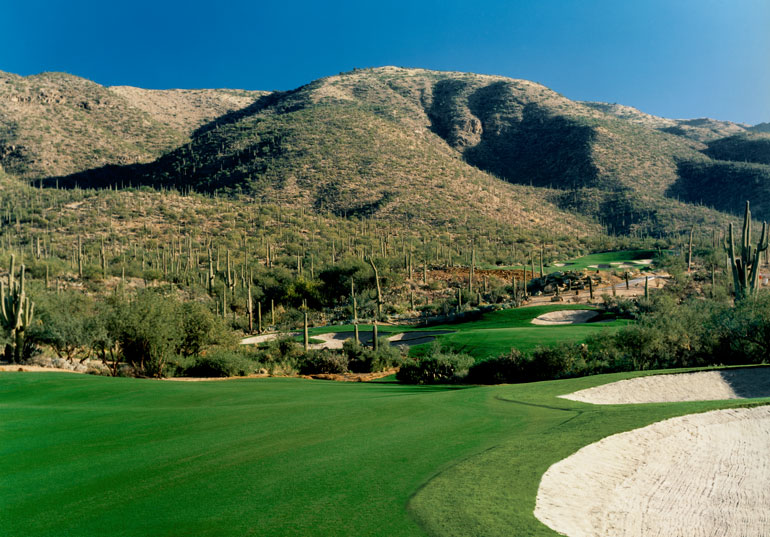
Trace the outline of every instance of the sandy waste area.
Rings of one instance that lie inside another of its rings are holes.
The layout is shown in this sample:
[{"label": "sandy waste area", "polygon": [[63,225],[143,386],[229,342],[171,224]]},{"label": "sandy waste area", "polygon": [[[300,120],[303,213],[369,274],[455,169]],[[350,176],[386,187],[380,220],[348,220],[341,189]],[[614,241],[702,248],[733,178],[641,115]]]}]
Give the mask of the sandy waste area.
[{"label": "sandy waste area", "polygon": [[722,410],[673,418],[639,429],[611,436],[583,448],[571,456],[551,466],[543,476],[537,495],[535,516],[552,529],[570,537],[757,537],[770,536],[770,405],[745,409]]}]

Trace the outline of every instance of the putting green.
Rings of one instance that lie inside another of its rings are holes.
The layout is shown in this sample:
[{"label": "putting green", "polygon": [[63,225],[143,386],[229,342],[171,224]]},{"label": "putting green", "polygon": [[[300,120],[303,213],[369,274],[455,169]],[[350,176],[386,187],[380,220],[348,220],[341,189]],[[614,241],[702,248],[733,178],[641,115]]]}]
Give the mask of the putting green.
[{"label": "putting green", "polygon": [[[533,351],[536,346],[580,341],[603,330],[615,330],[628,324],[628,320],[611,320],[607,322],[595,322],[580,324],[547,326],[531,324],[532,319],[545,313],[560,310],[591,309],[590,306],[575,304],[557,304],[510,309],[485,313],[475,320],[457,323],[438,325],[423,328],[390,325],[377,327],[381,337],[403,332],[449,330],[453,333],[438,336],[437,340],[442,344],[473,356],[478,360],[506,353],[513,347],[525,352]],[[314,335],[333,332],[345,332],[353,330],[352,325],[313,328],[310,333]],[[431,349],[432,343],[411,346],[410,355],[420,355]],[[371,325],[360,325],[361,332],[371,332]]]},{"label": "putting green", "polygon": [[0,372],[0,526],[4,535],[242,536],[459,535],[556,535],[536,520],[532,514],[539,478],[548,466],[598,438],[677,415],[740,404],[734,401],[602,407],[560,399],[554,396],[633,375],[616,375],[521,385],[462,388],[404,386],[392,383],[338,383],[292,379],[255,379],[186,383],[56,374]]},{"label": "putting green", "polygon": [[[528,307],[497,311],[485,314],[478,320],[457,324],[435,326],[433,329],[450,329],[456,332],[438,337],[439,341],[457,351],[469,354],[479,360],[508,353],[513,346],[523,352],[530,352],[539,346],[550,346],[565,342],[579,342],[591,335],[597,334],[603,330],[615,330],[628,324],[628,320],[611,320],[607,322],[593,322],[581,324],[548,326],[531,324],[532,319],[549,312],[562,310],[591,309],[585,305],[551,305]],[[431,345],[414,346],[413,352],[417,354],[427,352]]]}]

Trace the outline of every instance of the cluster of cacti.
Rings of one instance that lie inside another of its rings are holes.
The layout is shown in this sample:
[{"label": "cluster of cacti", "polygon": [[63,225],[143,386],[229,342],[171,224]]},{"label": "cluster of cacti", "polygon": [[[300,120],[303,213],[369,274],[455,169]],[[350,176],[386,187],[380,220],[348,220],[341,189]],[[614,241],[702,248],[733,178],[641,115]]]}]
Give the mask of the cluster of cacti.
[{"label": "cluster of cacti", "polygon": [[759,288],[759,271],[761,254],[768,249],[769,240],[766,222],[763,225],[759,240],[755,248],[751,243],[751,215],[749,202],[747,200],[745,209],[740,254],[736,255],[734,240],[733,223],[729,224],[728,250],[729,260],[733,277],[735,299],[755,296]]},{"label": "cluster of cacti", "polygon": [[34,304],[25,294],[25,266],[21,266],[19,279],[15,280],[15,255],[11,257],[7,288],[4,282],[0,282],[0,320],[4,329],[10,335],[10,341],[5,349],[6,359],[15,362],[21,361],[24,344],[25,332],[31,324],[34,314]]}]

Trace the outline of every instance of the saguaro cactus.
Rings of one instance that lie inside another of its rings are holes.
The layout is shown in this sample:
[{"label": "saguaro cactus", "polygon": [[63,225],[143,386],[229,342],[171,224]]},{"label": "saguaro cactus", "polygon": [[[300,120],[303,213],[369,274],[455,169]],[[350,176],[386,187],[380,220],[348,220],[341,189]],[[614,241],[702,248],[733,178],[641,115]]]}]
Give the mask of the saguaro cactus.
[{"label": "saguaro cactus", "polygon": [[25,294],[25,266],[21,266],[19,281],[15,281],[15,256],[11,255],[11,258],[7,289],[5,283],[0,282],[0,322],[10,336],[10,342],[6,348],[6,357],[17,363],[21,361],[24,344],[25,332],[30,325],[34,315],[34,305]]},{"label": "saguaro cactus", "polygon": [[733,224],[730,222],[728,243],[730,264],[734,282],[734,292],[736,299],[755,296],[759,288],[759,270],[761,254],[768,249],[768,232],[766,223],[763,224],[759,240],[755,248],[751,244],[751,215],[749,201],[746,201],[740,255],[736,255],[734,241]]}]

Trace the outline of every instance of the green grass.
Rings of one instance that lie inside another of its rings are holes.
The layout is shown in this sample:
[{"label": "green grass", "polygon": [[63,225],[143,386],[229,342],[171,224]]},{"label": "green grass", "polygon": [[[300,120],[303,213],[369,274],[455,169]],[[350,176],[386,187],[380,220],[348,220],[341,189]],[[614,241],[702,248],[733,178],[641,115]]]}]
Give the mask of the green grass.
[{"label": "green grass", "polygon": [[[483,314],[479,320],[420,328],[408,326],[378,326],[378,333],[382,335],[413,331],[450,330],[455,332],[436,337],[441,344],[471,355],[479,360],[509,352],[512,346],[524,352],[529,352],[542,345],[554,345],[564,342],[578,342],[603,330],[615,330],[629,322],[624,320],[610,320],[606,322],[571,325],[541,326],[531,324],[531,319],[548,312],[567,309],[594,309],[586,305],[574,305],[556,304],[503,310]],[[352,324],[329,327],[316,327],[310,331],[314,335],[332,332],[353,331]],[[410,353],[418,356],[428,351],[433,343],[412,346]],[[361,325],[361,332],[372,330],[370,325]]]},{"label": "green grass", "polygon": [[0,526],[4,535],[47,536],[71,535],[176,536],[302,536],[535,535],[555,535],[532,516],[538,480],[548,466],[598,438],[677,415],[740,404],[735,401],[625,406],[595,406],[559,399],[555,395],[631,376],[624,374],[531,384],[458,389],[404,386],[392,383],[337,383],[291,379],[247,379],[218,382],[183,383],[59,374],[0,373]]},{"label": "green grass", "polygon": [[[569,309],[594,309],[585,305],[545,305],[493,312],[483,315],[480,320],[454,325],[437,326],[433,329],[456,329],[454,333],[440,336],[441,345],[446,345],[457,351],[467,353],[479,360],[509,352],[513,346],[523,352],[529,352],[540,346],[550,346],[565,342],[578,342],[603,330],[615,330],[629,322],[624,320],[609,320],[605,322],[568,325],[544,326],[531,324],[532,319],[547,312]],[[413,352],[420,353],[428,349],[430,344],[413,347]]]}]

